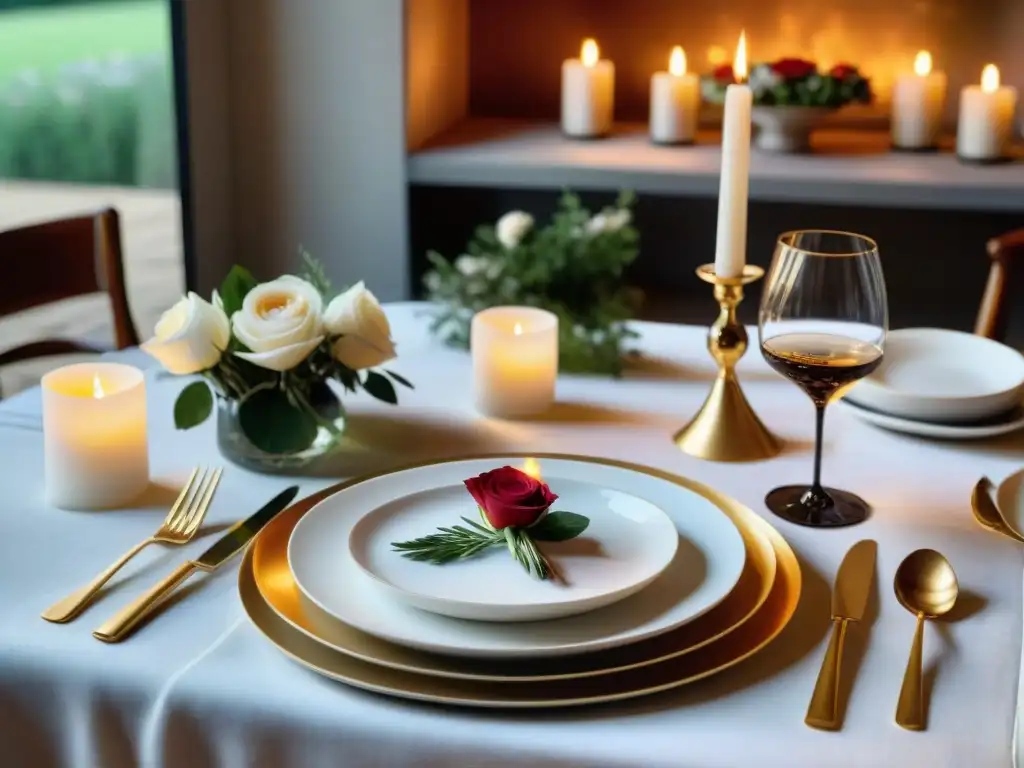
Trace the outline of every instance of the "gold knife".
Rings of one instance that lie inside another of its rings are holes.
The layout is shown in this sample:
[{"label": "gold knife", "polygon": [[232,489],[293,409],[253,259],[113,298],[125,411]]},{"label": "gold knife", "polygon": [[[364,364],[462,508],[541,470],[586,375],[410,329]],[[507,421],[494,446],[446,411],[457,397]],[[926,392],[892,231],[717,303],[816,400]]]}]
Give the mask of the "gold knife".
[{"label": "gold knife", "polygon": [[872,540],[863,540],[854,545],[846,554],[838,571],[832,595],[832,630],[828,648],[817,679],[805,720],[808,726],[825,730],[837,730],[839,726],[839,698],[840,672],[845,636],[848,622],[861,620],[865,612],[874,577],[877,548],[876,542]]},{"label": "gold knife", "polygon": [[216,542],[199,557],[185,563],[165,579],[114,616],[92,633],[95,638],[108,643],[119,642],[129,635],[140,622],[196,570],[212,572],[244,548],[262,529],[290,504],[299,491],[298,486],[290,486],[250,517],[234,525]]}]

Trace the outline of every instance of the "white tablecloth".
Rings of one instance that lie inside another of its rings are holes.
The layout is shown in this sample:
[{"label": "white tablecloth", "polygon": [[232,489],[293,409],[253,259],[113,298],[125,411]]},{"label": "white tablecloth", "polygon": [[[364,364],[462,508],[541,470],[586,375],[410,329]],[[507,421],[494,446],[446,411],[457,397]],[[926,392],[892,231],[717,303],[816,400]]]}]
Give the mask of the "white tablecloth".
[{"label": "white tablecloth", "polygon": [[[791,543],[803,563],[804,593],[794,621],[771,646],[748,662],[702,683],[638,702],[570,712],[502,714],[433,708],[358,692],[308,673],[281,655],[244,619],[236,592],[236,567],[193,581],[186,594],[126,643],[110,646],[94,640],[89,631],[179,562],[209,546],[209,535],[180,550],[152,549],[123,571],[99,603],[71,625],[48,625],[38,613],[156,528],[191,465],[218,462],[212,422],[188,433],[173,430],[170,405],[183,382],[149,373],[150,443],[154,488],[136,509],[85,513],[61,512],[44,504],[39,392],[33,389],[0,405],[0,764],[6,767],[235,766],[443,765],[624,766],[1009,766],[1021,651],[1023,553],[1014,543],[979,529],[968,510],[971,487],[983,472],[998,481],[1023,463],[1021,437],[971,444],[928,442],[877,430],[835,407],[825,421],[824,480],[861,493],[876,510],[869,522],[851,529],[815,531],[783,523],[763,510],[763,493],[777,484],[810,480],[814,415],[806,396],[768,370],[754,347],[740,366],[746,391],[767,425],[790,442],[784,454],[770,461],[743,465],[705,463],[679,453],[668,438],[699,406],[713,371],[701,329],[640,323],[643,350],[659,360],[619,381],[593,377],[563,377],[558,384],[559,407],[544,421],[508,423],[478,419],[470,404],[468,355],[436,345],[409,304],[389,308],[401,357],[394,367],[416,383],[416,392],[401,392],[402,407],[388,408],[360,395],[351,401],[352,433],[373,438],[375,448],[348,460],[351,474],[437,455],[502,450],[577,452],[640,462],[682,474],[727,491],[767,517]],[[956,620],[928,625],[925,646],[932,713],[927,732],[910,734],[894,725],[893,714],[915,622],[895,601],[890,582],[900,559],[920,546],[944,551],[956,569],[963,596]],[[850,631],[846,671],[854,677],[843,731],[829,734],[807,728],[802,721],[827,638],[830,585],[847,547],[866,536],[879,541],[877,588],[870,621]],[[206,523],[214,527],[247,516],[290,480],[255,475],[230,466]],[[301,490],[310,492],[332,480],[306,478]]]}]

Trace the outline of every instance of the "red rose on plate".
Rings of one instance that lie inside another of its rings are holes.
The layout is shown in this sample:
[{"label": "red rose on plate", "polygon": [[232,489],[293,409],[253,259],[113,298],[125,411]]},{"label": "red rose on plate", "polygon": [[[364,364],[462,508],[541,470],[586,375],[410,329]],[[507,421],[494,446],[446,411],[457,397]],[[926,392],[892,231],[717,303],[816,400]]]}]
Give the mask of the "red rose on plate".
[{"label": "red rose on plate", "polygon": [[813,62],[797,58],[784,58],[775,62],[771,65],[774,72],[786,80],[795,79],[802,79],[808,77],[816,72],[816,66]]},{"label": "red rose on plate", "polygon": [[513,467],[505,466],[464,481],[466,488],[484,512],[488,521],[494,529],[499,530],[509,527],[526,527],[536,522],[558,497],[541,481]]},{"label": "red rose on plate", "polygon": [[840,80],[845,80],[851,76],[855,76],[859,74],[857,67],[850,64],[842,63],[834,65],[829,73],[831,77]]},{"label": "red rose on plate", "polygon": [[713,79],[720,82],[726,82],[731,83],[735,82],[735,77],[733,68],[731,64],[724,64],[714,68],[712,75]]}]

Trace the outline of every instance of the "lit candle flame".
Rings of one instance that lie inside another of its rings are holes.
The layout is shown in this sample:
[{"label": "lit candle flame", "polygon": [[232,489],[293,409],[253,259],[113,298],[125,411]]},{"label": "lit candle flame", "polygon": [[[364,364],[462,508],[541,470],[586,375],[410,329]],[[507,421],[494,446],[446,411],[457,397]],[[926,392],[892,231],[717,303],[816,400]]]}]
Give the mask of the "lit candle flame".
[{"label": "lit candle flame", "polygon": [[675,46],[672,50],[669,63],[669,70],[672,75],[678,77],[686,74],[687,68],[687,62],[684,49],[680,46]]},{"label": "lit candle flame", "polygon": [[932,70],[933,63],[931,54],[925,50],[917,52],[914,63],[914,71],[917,76],[927,76]]},{"label": "lit candle flame", "polygon": [[522,325],[517,322],[514,326],[513,331],[514,335],[518,336],[523,334],[523,330]]},{"label": "lit candle flame", "polygon": [[589,68],[595,66],[599,60],[599,49],[595,39],[589,38],[583,42],[581,50],[581,61],[584,66]]},{"label": "lit candle flame", "polygon": [[981,87],[983,92],[988,93],[992,93],[998,90],[1000,86],[1000,75],[999,70],[995,64],[987,64],[983,70],[981,80]]},{"label": "lit candle flame", "polygon": [[743,82],[747,79],[748,71],[745,31],[741,32],[734,60],[733,67],[734,76],[737,82]]},{"label": "lit candle flame", "polygon": [[98,374],[94,375],[93,386],[93,396],[95,399],[99,399],[104,398],[105,394],[100,380]]},{"label": "lit candle flame", "polygon": [[527,458],[524,463],[522,471],[526,474],[535,479],[540,480],[541,478],[541,472],[539,462],[533,458]]}]

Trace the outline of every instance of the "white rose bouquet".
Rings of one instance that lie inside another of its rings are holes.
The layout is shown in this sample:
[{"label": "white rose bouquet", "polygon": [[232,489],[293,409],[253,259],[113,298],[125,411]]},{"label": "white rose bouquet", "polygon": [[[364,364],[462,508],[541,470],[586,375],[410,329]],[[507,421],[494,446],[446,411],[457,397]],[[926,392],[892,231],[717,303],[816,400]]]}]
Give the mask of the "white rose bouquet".
[{"label": "white rose bouquet", "polygon": [[624,191],[613,204],[591,215],[575,194],[565,192],[550,223],[539,227],[532,215],[522,211],[509,211],[493,224],[478,227],[465,253],[451,260],[432,250],[427,256],[433,268],[423,277],[427,295],[434,303],[432,331],[453,346],[468,347],[473,313],[495,305],[523,305],[541,307],[558,315],[560,368],[565,371],[621,374],[628,340],[635,336],[626,322],[634,316],[641,299],[639,292],[624,286],[624,272],[638,255],[638,233],[633,224],[634,195]]},{"label": "white rose bouquet", "polygon": [[319,442],[336,442],[341,430],[343,410],[338,387],[353,393],[359,387],[378,399],[394,405],[398,400],[393,382],[411,388],[410,382],[391,370],[372,371],[396,357],[389,324],[375,296],[361,282],[335,296],[321,268],[306,256],[311,273],[306,278],[287,275],[261,284],[244,268],[235,266],[209,302],[191,292],[165,313],[156,324],[154,337],[141,346],[175,375],[201,374],[204,379],[185,386],[175,402],[174,417],[178,429],[188,429],[206,421],[213,409],[215,396],[231,410],[244,436],[255,449],[267,454],[300,454]]}]

